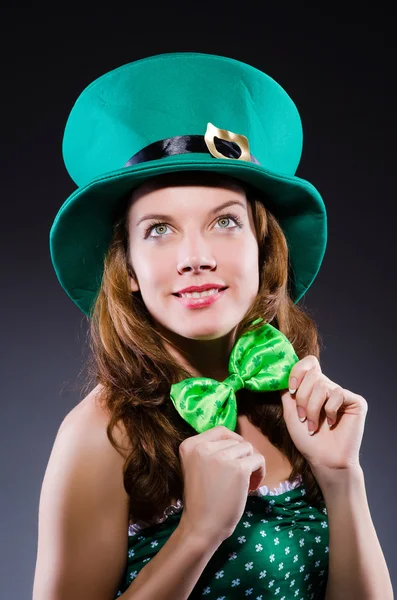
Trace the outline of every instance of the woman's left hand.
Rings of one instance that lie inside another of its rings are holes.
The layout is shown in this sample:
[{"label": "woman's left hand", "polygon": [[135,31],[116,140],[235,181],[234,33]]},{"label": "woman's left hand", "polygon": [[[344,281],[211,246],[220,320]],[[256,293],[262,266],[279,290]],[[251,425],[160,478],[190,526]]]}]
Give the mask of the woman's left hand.
[{"label": "woman's left hand", "polygon": [[[289,381],[290,388],[296,388],[296,392],[292,394],[288,390],[280,392],[283,406],[284,419],[293,442],[297,448],[315,470],[319,472],[323,470],[328,473],[353,467],[360,467],[359,454],[368,406],[366,400],[361,396],[343,388],[329,379],[322,373],[318,359],[313,355],[308,355],[294,365],[290,372]],[[304,423],[300,421],[297,410],[298,406],[304,409],[307,417]],[[309,421],[313,422],[314,435],[309,435]],[[291,384],[292,376],[297,379],[296,385]],[[331,427],[327,422],[327,416],[331,421]]]}]

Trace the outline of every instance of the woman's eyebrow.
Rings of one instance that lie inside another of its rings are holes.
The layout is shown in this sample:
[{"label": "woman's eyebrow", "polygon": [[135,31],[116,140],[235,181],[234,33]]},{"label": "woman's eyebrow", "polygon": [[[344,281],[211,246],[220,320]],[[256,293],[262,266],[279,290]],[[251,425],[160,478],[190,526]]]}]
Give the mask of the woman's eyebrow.
[{"label": "woman's eyebrow", "polygon": [[[212,215],[227,207],[235,204],[239,205],[246,210],[246,207],[244,203],[238,200],[230,200],[209,211],[209,214]],[[150,219],[161,219],[168,220],[172,219],[172,215],[153,213],[147,214],[140,218],[136,224],[137,227],[142,221]]]}]

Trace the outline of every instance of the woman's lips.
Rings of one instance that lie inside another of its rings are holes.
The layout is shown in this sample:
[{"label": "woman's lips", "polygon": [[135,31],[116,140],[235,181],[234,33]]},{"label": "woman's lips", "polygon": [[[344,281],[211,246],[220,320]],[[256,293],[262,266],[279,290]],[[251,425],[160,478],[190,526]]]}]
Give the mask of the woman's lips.
[{"label": "woman's lips", "polygon": [[216,293],[198,298],[181,297],[174,294],[175,298],[180,302],[181,302],[184,307],[193,309],[198,308],[209,306],[221,298],[221,297],[228,288],[219,289]]}]

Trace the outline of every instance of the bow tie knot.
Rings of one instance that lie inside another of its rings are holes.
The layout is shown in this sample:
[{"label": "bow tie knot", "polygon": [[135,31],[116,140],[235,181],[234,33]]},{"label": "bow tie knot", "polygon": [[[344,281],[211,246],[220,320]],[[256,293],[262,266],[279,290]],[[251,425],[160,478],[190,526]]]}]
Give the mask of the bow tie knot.
[{"label": "bow tie knot", "polygon": [[[222,383],[208,377],[196,377],[188,378],[171,386],[170,397],[178,413],[199,433],[216,426],[223,425],[234,431],[237,424],[237,412],[236,391],[245,388],[258,392],[280,390],[288,388],[289,375],[292,368],[299,360],[292,345],[283,333],[269,324],[265,324],[254,331],[248,331],[239,338],[232,349],[229,360],[229,375]],[[258,319],[255,323],[263,319]]]},{"label": "bow tie knot", "polygon": [[231,374],[222,382],[222,383],[231,387],[233,391],[234,392],[235,392],[245,387],[245,382],[243,378],[239,375],[240,374],[236,372]]}]

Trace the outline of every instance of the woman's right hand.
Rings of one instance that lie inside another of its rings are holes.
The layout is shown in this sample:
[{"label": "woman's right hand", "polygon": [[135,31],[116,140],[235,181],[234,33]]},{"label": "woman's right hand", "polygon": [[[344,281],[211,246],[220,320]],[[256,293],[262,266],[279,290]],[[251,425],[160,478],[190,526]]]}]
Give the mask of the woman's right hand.
[{"label": "woman's right hand", "polygon": [[188,438],[179,445],[179,452],[184,477],[183,510],[181,522],[188,525],[190,530],[209,540],[220,543],[232,534],[244,511],[246,505],[248,492],[258,487],[266,473],[265,458],[259,453],[254,451],[252,444],[245,441],[243,437],[223,426],[218,426]]}]

